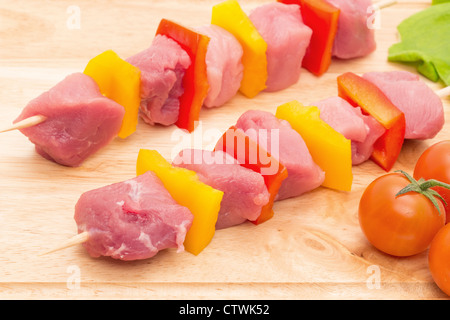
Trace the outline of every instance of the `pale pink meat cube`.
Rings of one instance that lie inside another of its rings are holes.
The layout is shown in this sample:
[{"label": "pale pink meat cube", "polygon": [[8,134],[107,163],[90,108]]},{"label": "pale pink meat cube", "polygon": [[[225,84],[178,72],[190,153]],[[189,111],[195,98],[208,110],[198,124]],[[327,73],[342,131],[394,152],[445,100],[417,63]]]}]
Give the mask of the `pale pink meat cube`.
[{"label": "pale pink meat cube", "polygon": [[372,0],[359,0],[355,1],[343,0],[327,0],[327,2],[340,9],[340,13],[338,23],[338,27],[335,38],[332,53],[334,57],[342,59],[351,59],[365,56],[371,53],[376,49],[375,32],[374,33],[373,18],[374,10],[371,9],[372,4]]},{"label": "pale pink meat cube", "polygon": [[206,55],[206,60],[207,74],[209,89],[207,96],[204,101],[204,106],[209,108],[214,107],[220,107],[236,95],[240,87],[241,81],[243,77],[243,66],[242,62],[243,50],[241,45],[237,39],[230,33],[221,27],[214,25],[206,25],[197,28],[197,31],[209,37],[210,39]]},{"label": "pale pink meat cube", "polygon": [[53,87],[28,103],[15,122],[37,115],[45,116],[46,120],[40,124],[19,130],[35,145],[36,151],[45,158],[65,166],[75,167],[79,166],[90,156],[111,142],[117,135],[120,129],[125,111],[124,107],[102,95],[96,82],[90,77],[82,73],[75,73],[69,75]]},{"label": "pale pink meat cube", "polygon": [[406,71],[390,71],[386,72],[370,72],[363,75],[364,78],[377,86],[391,101],[395,106],[405,114],[406,126],[405,139],[430,139],[435,137],[443,127],[445,122],[443,104],[441,99],[425,82],[421,81],[419,75]]},{"label": "pale pink meat cube", "polygon": [[159,124],[166,126],[172,125],[178,120],[179,112],[179,98],[184,92],[182,81],[186,70],[191,64],[190,58],[186,51],[182,49],[180,45],[173,40],[163,35],[156,35],[151,44],[148,48],[128,58],[127,61],[141,70],[141,90],[140,117],[147,123],[152,125]]},{"label": "pale pink meat cube", "polygon": [[155,256],[159,251],[170,248],[176,248],[178,253],[184,250],[184,240],[193,220],[193,215],[187,208],[178,204],[164,187],[160,179],[153,172],[149,171],[141,175],[131,179],[106,186],[83,193],[76,204],[74,218],[78,227],[78,232],[88,232],[88,239],[83,245],[92,257],[108,256],[112,258],[127,261],[145,259]]},{"label": "pale pink meat cube", "polygon": [[307,26],[303,22],[299,6],[293,4],[289,5],[278,2],[273,2],[258,7],[249,13],[249,17],[256,28],[267,44],[267,66],[268,76],[265,90],[270,92],[282,90],[298,82],[301,74],[303,58],[310,41],[312,34],[312,30]]}]

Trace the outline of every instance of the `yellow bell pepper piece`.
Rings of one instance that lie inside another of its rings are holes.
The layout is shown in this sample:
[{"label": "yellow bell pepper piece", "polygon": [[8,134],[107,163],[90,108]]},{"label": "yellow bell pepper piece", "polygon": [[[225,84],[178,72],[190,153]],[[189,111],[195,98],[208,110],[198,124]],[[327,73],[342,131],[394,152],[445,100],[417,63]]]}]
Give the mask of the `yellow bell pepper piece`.
[{"label": "yellow bell pepper piece", "polygon": [[201,182],[195,172],[184,168],[174,167],[168,162],[155,150],[151,150],[141,149],[138,155],[136,168],[137,176],[150,170],[154,172],[161,180],[165,187],[177,203],[188,208],[194,216],[193,222],[191,227],[187,232],[184,243],[185,250],[195,255],[197,255],[209,244],[213,237],[215,232],[215,225],[217,220],[221,202],[223,197],[223,192],[215,189]]},{"label": "yellow bell pepper piece", "polygon": [[125,114],[123,119],[121,128],[118,134],[119,138],[125,138],[135,132],[138,121],[138,114],[140,103],[140,70],[134,66],[122,59],[112,50],[108,50],[91,59],[84,70],[84,74],[88,75],[94,79],[98,85],[102,94],[121,105],[125,108]]},{"label": "yellow bell pepper piece", "polygon": [[342,134],[337,132],[320,118],[320,111],[317,107],[311,106],[306,107],[297,101],[292,101],[278,107],[276,113],[277,118],[288,121],[294,129],[302,136],[308,148],[315,163],[317,163],[325,173],[324,187],[342,191],[350,191],[353,179],[352,168],[352,160],[351,141],[345,138]]},{"label": "yellow bell pepper piece", "polygon": [[244,67],[243,76],[241,83],[240,92],[251,99],[266,88],[266,83],[268,75],[267,70],[267,59],[266,54],[267,48],[267,44],[249,18],[241,8],[239,4],[236,0],[228,0],[213,6],[212,13],[211,24],[219,26],[233,34],[243,47],[243,53],[242,62]]}]

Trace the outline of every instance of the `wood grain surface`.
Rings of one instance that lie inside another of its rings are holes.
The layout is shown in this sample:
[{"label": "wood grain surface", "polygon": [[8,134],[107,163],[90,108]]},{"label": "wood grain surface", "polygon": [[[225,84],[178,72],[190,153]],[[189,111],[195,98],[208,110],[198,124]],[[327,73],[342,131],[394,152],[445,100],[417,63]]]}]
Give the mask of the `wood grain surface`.
[{"label": "wood grain surface", "polygon": [[[275,112],[277,105],[296,99],[305,104],[337,95],[336,76],[347,71],[361,73],[372,71],[405,70],[416,72],[412,67],[387,62],[387,47],[398,41],[396,27],[405,18],[429,6],[431,1],[400,1],[396,5],[383,9],[380,16],[380,28],[376,30],[377,51],[367,57],[348,61],[334,60],[328,72],[321,77],[316,77],[304,70],[297,85],[276,93],[261,93],[252,100],[238,94],[222,108],[201,111],[201,126],[191,135],[183,134],[175,127],[152,127],[140,121],[136,133],[124,140],[117,139],[89,159],[80,168],[65,168],[37,156],[33,145],[18,131],[1,133],[0,142],[0,299],[204,299],[448,299],[433,282],[427,264],[427,252],[409,258],[397,258],[381,253],[368,243],[359,227],[357,213],[358,203],[363,190],[371,181],[385,172],[370,161],[353,168],[354,182],[351,192],[339,192],[321,187],[298,198],[276,202],[274,218],[258,226],[248,223],[218,231],[210,244],[199,256],[167,250],[150,259],[132,262],[122,262],[107,258],[90,258],[81,245],[43,256],[39,254],[56,246],[75,234],[74,206],[82,192],[134,177],[137,154],[140,148],[155,149],[168,159],[185,145],[207,148],[246,110],[257,109]],[[162,17],[192,27],[209,23],[212,5],[221,1],[182,0],[84,1],[2,1],[0,6],[0,128],[8,126],[28,102],[73,72],[83,71],[89,59],[106,50],[113,49],[122,57],[126,58],[148,47]],[[393,170],[400,169],[410,172],[422,151],[433,143],[450,137],[449,120],[435,139],[424,141],[407,141]],[[268,1],[247,0],[240,3],[246,12]],[[450,99],[444,98],[446,118],[450,118]],[[442,83],[433,83],[422,77],[433,89],[443,88]]]}]

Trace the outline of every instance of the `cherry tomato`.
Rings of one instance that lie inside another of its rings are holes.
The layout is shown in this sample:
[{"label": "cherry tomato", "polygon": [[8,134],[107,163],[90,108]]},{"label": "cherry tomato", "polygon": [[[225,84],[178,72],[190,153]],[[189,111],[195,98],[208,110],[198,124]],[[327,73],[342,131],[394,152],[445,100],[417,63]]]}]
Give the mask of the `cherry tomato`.
[{"label": "cherry tomato", "polygon": [[433,279],[439,288],[448,295],[450,296],[450,224],[448,224],[439,231],[431,242],[428,257],[429,268],[432,275]]},{"label": "cherry tomato", "polygon": [[360,200],[359,209],[359,220],[362,231],[372,245],[381,251],[394,256],[408,256],[420,253],[427,249],[436,233],[445,225],[444,207],[441,201],[437,199],[437,204],[440,208],[441,214],[431,201],[425,195],[413,191],[397,196],[398,193],[412,182],[402,173],[389,173],[374,180],[365,190]]},{"label": "cherry tomato", "polygon": [[[434,179],[450,184],[450,140],[445,140],[432,145],[422,153],[417,162],[414,171],[414,178],[416,179],[423,178],[427,180],[430,179]],[[442,187],[435,187],[434,189],[443,197],[447,204],[445,207],[446,211],[446,223],[450,222],[450,190]]]}]

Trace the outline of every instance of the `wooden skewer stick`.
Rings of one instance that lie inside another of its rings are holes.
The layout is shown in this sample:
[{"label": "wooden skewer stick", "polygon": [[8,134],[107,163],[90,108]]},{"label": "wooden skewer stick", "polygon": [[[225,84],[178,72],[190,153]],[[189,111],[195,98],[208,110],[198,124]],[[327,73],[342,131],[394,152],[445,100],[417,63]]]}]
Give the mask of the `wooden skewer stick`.
[{"label": "wooden skewer stick", "polygon": [[442,89],[441,89],[437,91],[436,92],[437,95],[441,98],[443,98],[450,95],[450,86],[447,87]]},{"label": "wooden skewer stick", "polygon": [[41,123],[47,119],[45,116],[40,115],[36,115],[22,120],[14,124],[8,128],[0,130],[0,133],[15,130],[26,128],[36,125],[40,123]]},{"label": "wooden skewer stick", "polygon": [[85,242],[89,239],[89,235],[87,231],[80,233],[72,237],[62,244],[48,251],[42,252],[44,253],[39,254],[39,256],[45,255],[51,253],[71,247]]},{"label": "wooden skewer stick", "polygon": [[377,2],[372,5],[376,7],[376,8],[381,9],[388,7],[397,3],[399,1],[393,0],[383,0],[378,2]]}]

